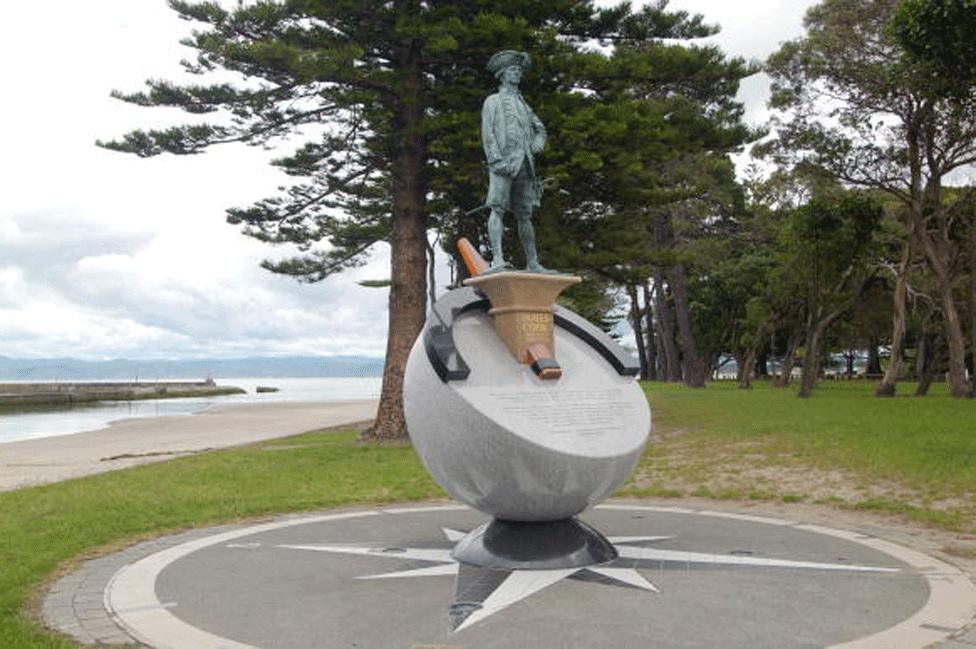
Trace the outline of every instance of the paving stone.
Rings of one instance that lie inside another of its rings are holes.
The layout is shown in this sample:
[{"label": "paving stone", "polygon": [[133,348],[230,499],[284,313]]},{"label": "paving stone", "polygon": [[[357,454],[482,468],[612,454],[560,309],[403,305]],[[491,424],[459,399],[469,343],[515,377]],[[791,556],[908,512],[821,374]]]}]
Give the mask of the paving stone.
[{"label": "paving stone", "polygon": [[60,626],[58,630],[68,635],[78,642],[84,644],[93,644],[95,640],[94,636],[86,631],[81,625],[69,625]]},{"label": "paving stone", "polygon": [[99,621],[90,623],[81,623],[84,630],[94,636],[97,637],[116,634],[120,632],[120,628],[106,618]]},{"label": "paving stone", "polygon": [[110,581],[121,568],[157,552],[194,539],[241,527],[237,524],[220,526],[216,528],[195,529],[143,542],[114,554],[89,560],[81,565],[79,569],[62,577],[52,585],[42,605],[42,619],[46,625],[68,635],[81,644],[114,644],[141,645],[116,624],[104,606],[104,591]]},{"label": "paving stone", "polygon": [[[946,649],[971,649],[976,648],[976,628],[970,628],[952,638],[945,646]],[[950,644],[952,642],[956,643],[957,646]]]}]

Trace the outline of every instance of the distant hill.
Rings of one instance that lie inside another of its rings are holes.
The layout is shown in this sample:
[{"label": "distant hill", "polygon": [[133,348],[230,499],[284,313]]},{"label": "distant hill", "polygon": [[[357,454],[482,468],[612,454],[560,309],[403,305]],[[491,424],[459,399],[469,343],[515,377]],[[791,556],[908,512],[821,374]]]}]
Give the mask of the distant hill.
[{"label": "distant hill", "polygon": [[241,377],[358,377],[381,376],[384,362],[382,358],[355,356],[325,356],[253,357],[230,359],[146,360],[130,359],[116,359],[101,361],[89,361],[70,358],[25,359],[0,356],[0,380],[52,381],[57,380],[120,380],[193,379]]}]

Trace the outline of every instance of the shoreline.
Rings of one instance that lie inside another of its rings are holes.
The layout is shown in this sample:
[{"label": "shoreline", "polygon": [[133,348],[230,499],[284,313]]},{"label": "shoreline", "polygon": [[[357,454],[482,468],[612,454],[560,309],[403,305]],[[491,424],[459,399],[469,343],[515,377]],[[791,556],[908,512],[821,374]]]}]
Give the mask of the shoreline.
[{"label": "shoreline", "polygon": [[177,414],[149,418],[131,417],[114,420],[102,428],[69,434],[0,443],[0,492],[55,482],[211,450],[225,448],[370,420],[375,417],[378,399],[332,402],[307,401],[297,402],[236,403],[213,404],[191,415]]},{"label": "shoreline", "polygon": [[190,382],[184,381],[128,382],[91,382],[0,383],[0,412],[22,412],[52,406],[70,406],[78,404],[96,404],[108,401],[129,401],[222,396],[247,393],[242,388],[228,385],[218,385],[212,381]]}]

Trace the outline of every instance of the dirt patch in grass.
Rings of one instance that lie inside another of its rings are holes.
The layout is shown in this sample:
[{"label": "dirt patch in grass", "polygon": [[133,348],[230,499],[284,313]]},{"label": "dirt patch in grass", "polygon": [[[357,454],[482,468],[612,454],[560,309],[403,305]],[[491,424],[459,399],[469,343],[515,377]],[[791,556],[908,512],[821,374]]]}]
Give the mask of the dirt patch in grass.
[{"label": "dirt patch in grass", "polygon": [[[681,429],[658,434],[622,494],[630,496],[657,497],[698,497],[725,500],[752,501],[772,501],[826,505],[854,511],[888,512],[954,530],[976,532],[976,497],[972,494],[951,495],[916,489],[894,480],[867,479],[864,475],[840,468],[817,468],[806,458],[779,449],[763,441],[749,440],[716,442]],[[968,545],[957,546],[968,553]]]},{"label": "dirt patch in grass", "polygon": [[[894,399],[875,399],[870,382],[822,383],[812,399],[798,400],[794,390],[776,389],[758,381],[751,391],[737,390],[733,384],[712,383],[702,391],[674,384],[644,382],[653,413],[655,438],[625,493],[638,496],[685,496],[691,494],[727,500],[819,503],[855,511],[888,512],[953,531],[976,532],[976,407],[972,400],[953,399],[940,383],[925,400],[904,395]],[[909,395],[912,386],[904,385],[901,393]]]},{"label": "dirt patch in grass", "polygon": [[954,543],[943,547],[941,551],[953,557],[957,557],[972,561],[976,561],[976,539],[969,537],[965,540],[959,539]]}]

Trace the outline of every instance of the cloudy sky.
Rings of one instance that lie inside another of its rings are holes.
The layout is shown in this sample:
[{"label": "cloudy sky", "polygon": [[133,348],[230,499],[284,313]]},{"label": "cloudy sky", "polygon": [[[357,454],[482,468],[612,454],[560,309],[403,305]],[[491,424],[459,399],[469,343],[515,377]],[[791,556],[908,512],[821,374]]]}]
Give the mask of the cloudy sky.
[{"label": "cloudy sky", "polygon": [[[259,269],[259,260],[279,253],[243,235],[224,221],[224,209],[271,195],[285,179],[266,165],[275,153],[238,146],[214,149],[198,157],[140,159],[95,148],[96,138],[109,139],[134,128],[166,125],[186,120],[180,111],[133,107],[109,98],[111,89],[137,90],[146,77],[180,79],[178,61],[190,53],[177,43],[191,28],[160,0],[59,0],[11,4],[0,23],[0,60],[5,61],[0,119],[0,355],[24,357],[71,356],[84,359],[227,357],[287,354],[383,354],[386,329],[386,290],[359,287],[358,280],[388,277],[388,251],[377,248],[368,265],[310,286]],[[713,0],[672,0],[672,7],[698,12],[724,28],[716,40],[728,53],[762,60],[782,41],[800,35],[802,15],[814,0],[753,0],[745,4]],[[760,75],[742,85],[750,122],[765,119],[766,80]]]}]

